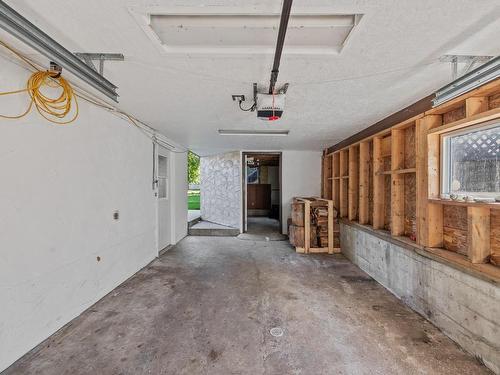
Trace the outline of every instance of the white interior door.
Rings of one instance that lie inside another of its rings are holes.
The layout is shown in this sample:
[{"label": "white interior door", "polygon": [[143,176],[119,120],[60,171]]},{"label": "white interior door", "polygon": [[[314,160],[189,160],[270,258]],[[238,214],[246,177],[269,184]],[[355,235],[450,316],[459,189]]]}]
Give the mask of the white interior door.
[{"label": "white interior door", "polygon": [[169,151],[159,146],[157,158],[157,190],[158,212],[158,251],[160,251],[171,244],[172,227],[170,218],[171,206],[171,193],[169,188],[170,184],[170,155]]}]

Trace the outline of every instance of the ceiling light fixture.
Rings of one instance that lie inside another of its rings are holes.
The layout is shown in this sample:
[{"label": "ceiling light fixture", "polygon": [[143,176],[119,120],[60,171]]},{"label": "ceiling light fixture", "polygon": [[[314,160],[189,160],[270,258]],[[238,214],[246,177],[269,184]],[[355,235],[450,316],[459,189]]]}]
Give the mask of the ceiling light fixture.
[{"label": "ceiling light fixture", "polygon": [[218,131],[219,135],[225,135],[248,136],[288,136],[289,134],[289,130],[241,130],[223,129],[219,129]]}]

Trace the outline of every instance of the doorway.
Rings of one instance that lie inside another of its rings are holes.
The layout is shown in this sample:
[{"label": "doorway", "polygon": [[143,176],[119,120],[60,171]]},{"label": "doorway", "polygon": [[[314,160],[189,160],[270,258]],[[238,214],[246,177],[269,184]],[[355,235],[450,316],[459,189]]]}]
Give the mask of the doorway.
[{"label": "doorway", "polygon": [[243,232],[255,236],[260,236],[266,239],[283,239],[282,230],[281,184],[282,179],[281,172],[281,152],[243,152],[242,157],[243,175]]}]

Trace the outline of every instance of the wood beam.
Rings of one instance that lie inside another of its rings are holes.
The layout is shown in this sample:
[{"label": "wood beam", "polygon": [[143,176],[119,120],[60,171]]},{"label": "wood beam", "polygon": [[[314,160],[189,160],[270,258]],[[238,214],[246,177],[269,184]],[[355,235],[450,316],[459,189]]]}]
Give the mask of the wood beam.
[{"label": "wood beam", "polygon": [[327,153],[331,153],[344,148],[354,143],[356,143],[366,138],[373,136],[382,131],[388,129],[413,117],[421,114],[431,109],[432,109],[432,99],[436,96],[432,94],[424,98],[393,114],[376,123],[354,135],[328,148]]}]

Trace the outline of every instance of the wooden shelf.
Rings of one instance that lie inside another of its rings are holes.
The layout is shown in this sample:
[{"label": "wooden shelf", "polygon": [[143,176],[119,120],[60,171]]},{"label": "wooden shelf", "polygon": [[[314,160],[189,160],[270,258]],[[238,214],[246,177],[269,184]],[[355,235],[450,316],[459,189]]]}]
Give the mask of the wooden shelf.
[{"label": "wooden shelf", "polygon": [[350,177],[348,176],[341,176],[340,178],[344,179],[348,179]]},{"label": "wooden shelf", "polygon": [[374,174],[378,176],[385,175],[391,175],[392,171],[383,171],[381,172],[377,172]]},{"label": "wooden shelf", "polygon": [[485,207],[493,209],[500,209],[500,203],[486,203],[474,202],[456,201],[452,200],[432,199],[428,199],[429,203],[432,203],[446,205],[462,206],[469,207]]},{"label": "wooden shelf", "polygon": [[384,175],[401,174],[405,174],[416,173],[416,168],[408,168],[406,169],[401,169],[392,171],[388,171],[378,172],[374,175]]},{"label": "wooden shelf", "polygon": [[392,174],[403,174],[416,173],[416,168],[407,168],[405,169],[401,169],[392,171]]},{"label": "wooden shelf", "polygon": [[332,178],[335,180],[339,180],[342,178],[337,176]]}]

